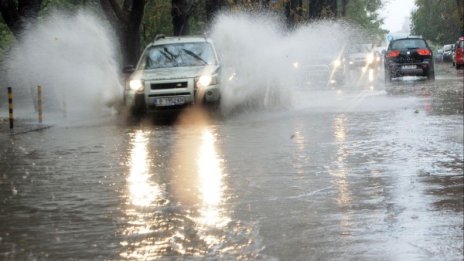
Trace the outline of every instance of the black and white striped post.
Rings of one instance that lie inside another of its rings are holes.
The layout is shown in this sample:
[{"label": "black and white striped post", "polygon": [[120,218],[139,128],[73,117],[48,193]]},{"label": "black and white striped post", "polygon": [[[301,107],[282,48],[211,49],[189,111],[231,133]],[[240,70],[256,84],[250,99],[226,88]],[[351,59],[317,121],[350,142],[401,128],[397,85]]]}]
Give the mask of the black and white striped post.
[{"label": "black and white striped post", "polygon": [[14,125],[13,107],[13,96],[12,87],[7,87],[8,92],[8,96],[9,112],[9,121],[10,129],[13,129]]}]

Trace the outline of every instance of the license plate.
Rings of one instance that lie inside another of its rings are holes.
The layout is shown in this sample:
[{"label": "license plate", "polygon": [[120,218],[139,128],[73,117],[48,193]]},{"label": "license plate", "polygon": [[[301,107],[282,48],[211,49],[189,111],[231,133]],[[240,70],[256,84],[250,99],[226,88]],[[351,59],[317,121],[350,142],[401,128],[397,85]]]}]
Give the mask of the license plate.
[{"label": "license plate", "polygon": [[162,97],[158,98],[155,98],[154,102],[155,106],[172,106],[185,104],[185,98],[183,97]]},{"label": "license plate", "polygon": [[416,65],[404,65],[403,64],[402,69],[416,69],[417,68]]}]

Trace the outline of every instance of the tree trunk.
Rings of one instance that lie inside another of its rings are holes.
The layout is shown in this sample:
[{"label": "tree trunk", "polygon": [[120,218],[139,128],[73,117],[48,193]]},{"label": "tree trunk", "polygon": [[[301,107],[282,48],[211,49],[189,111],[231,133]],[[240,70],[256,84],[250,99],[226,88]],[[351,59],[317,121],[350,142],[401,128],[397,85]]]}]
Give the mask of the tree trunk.
[{"label": "tree trunk", "polygon": [[11,0],[0,0],[0,11],[4,20],[8,27],[16,38],[19,38],[22,31],[28,27],[29,25],[34,23],[40,10],[42,0],[17,0],[19,1]]},{"label": "tree trunk", "polygon": [[464,35],[464,0],[456,0],[457,7],[458,13],[460,20],[460,27],[461,35]]},{"label": "tree trunk", "polygon": [[341,13],[341,17],[346,17],[346,8],[349,0],[341,0],[341,8],[340,8],[341,10],[340,15]]},{"label": "tree trunk", "polygon": [[144,12],[145,2],[144,0],[125,0],[121,8],[117,0],[100,0],[100,4],[108,19],[112,25],[119,39],[123,62],[123,65],[135,65],[138,59],[140,50],[140,39],[139,35],[140,27]]},{"label": "tree trunk", "polygon": [[205,5],[206,19],[206,23],[209,25],[213,20],[215,16],[225,5],[225,1],[223,0],[205,0]]},{"label": "tree trunk", "polygon": [[335,18],[337,14],[337,0],[309,0],[308,7],[309,5],[309,20],[315,20],[329,18]]},{"label": "tree trunk", "polygon": [[287,24],[287,28],[292,30],[299,20],[301,20],[302,14],[302,0],[288,0],[286,1],[285,2],[285,13]]},{"label": "tree trunk", "polygon": [[173,33],[175,36],[188,35],[190,31],[189,23],[189,19],[192,7],[193,7],[193,2],[188,0],[172,0],[171,5],[171,13],[173,29]]},{"label": "tree trunk", "polygon": [[308,11],[309,18],[308,16],[309,20],[316,20],[320,18],[321,16],[322,8],[322,4],[321,0],[309,0],[308,5],[309,13]]},{"label": "tree trunk", "polygon": [[132,4],[131,12],[129,14],[129,18],[127,22],[127,26],[124,37],[127,44],[123,46],[128,49],[125,55],[125,60],[131,63],[126,64],[136,64],[138,60],[141,48],[140,43],[140,27],[142,20],[144,12],[145,2],[144,0],[135,0]]}]

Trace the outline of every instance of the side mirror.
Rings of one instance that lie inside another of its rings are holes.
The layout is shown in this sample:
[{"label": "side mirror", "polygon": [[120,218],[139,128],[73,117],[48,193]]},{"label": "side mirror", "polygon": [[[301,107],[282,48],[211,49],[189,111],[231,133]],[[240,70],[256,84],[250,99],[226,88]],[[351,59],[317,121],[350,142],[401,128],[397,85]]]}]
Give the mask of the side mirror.
[{"label": "side mirror", "polygon": [[132,65],[126,65],[128,66],[124,66],[123,69],[123,73],[125,73],[129,74],[134,72],[135,70],[134,66]]},{"label": "side mirror", "polygon": [[385,55],[386,54],[386,50],[384,49],[381,51],[382,55]]}]

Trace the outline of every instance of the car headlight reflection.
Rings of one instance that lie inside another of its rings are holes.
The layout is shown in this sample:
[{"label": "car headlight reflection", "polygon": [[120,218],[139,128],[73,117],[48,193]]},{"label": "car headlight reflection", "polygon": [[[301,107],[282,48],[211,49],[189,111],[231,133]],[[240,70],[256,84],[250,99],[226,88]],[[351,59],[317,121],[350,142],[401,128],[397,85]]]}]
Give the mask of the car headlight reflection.
[{"label": "car headlight reflection", "polygon": [[368,56],[367,54],[366,60],[367,64],[372,64],[374,62],[374,58],[375,59],[373,54],[369,54]]},{"label": "car headlight reflection", "polygon": [[333,61],[333,66],[335,67],[337,67],[341,66],[342,63],[340,59],[337,59]]},{"label": "car headlight reflection", "polygon": [[295,69],[299,69],[300,67],[300,63],[297,61],[296,60],[293,64],[293,66]]},{"label": "car headlight reflection", "polygon": [[135,80],[130,80],[129,82],[129,86],[131,90],[136,91],[142,91],[144,87],[144,82],[142,80],[138,79],[133,79]]},{"label": "car headlight reflection", "polygon": [[209,86],[212,85],[216,85],[217,83],[217,75],[212,75],[206,74],[201,76],[196,79],[196,86],[200,88],[204,88]]}]

